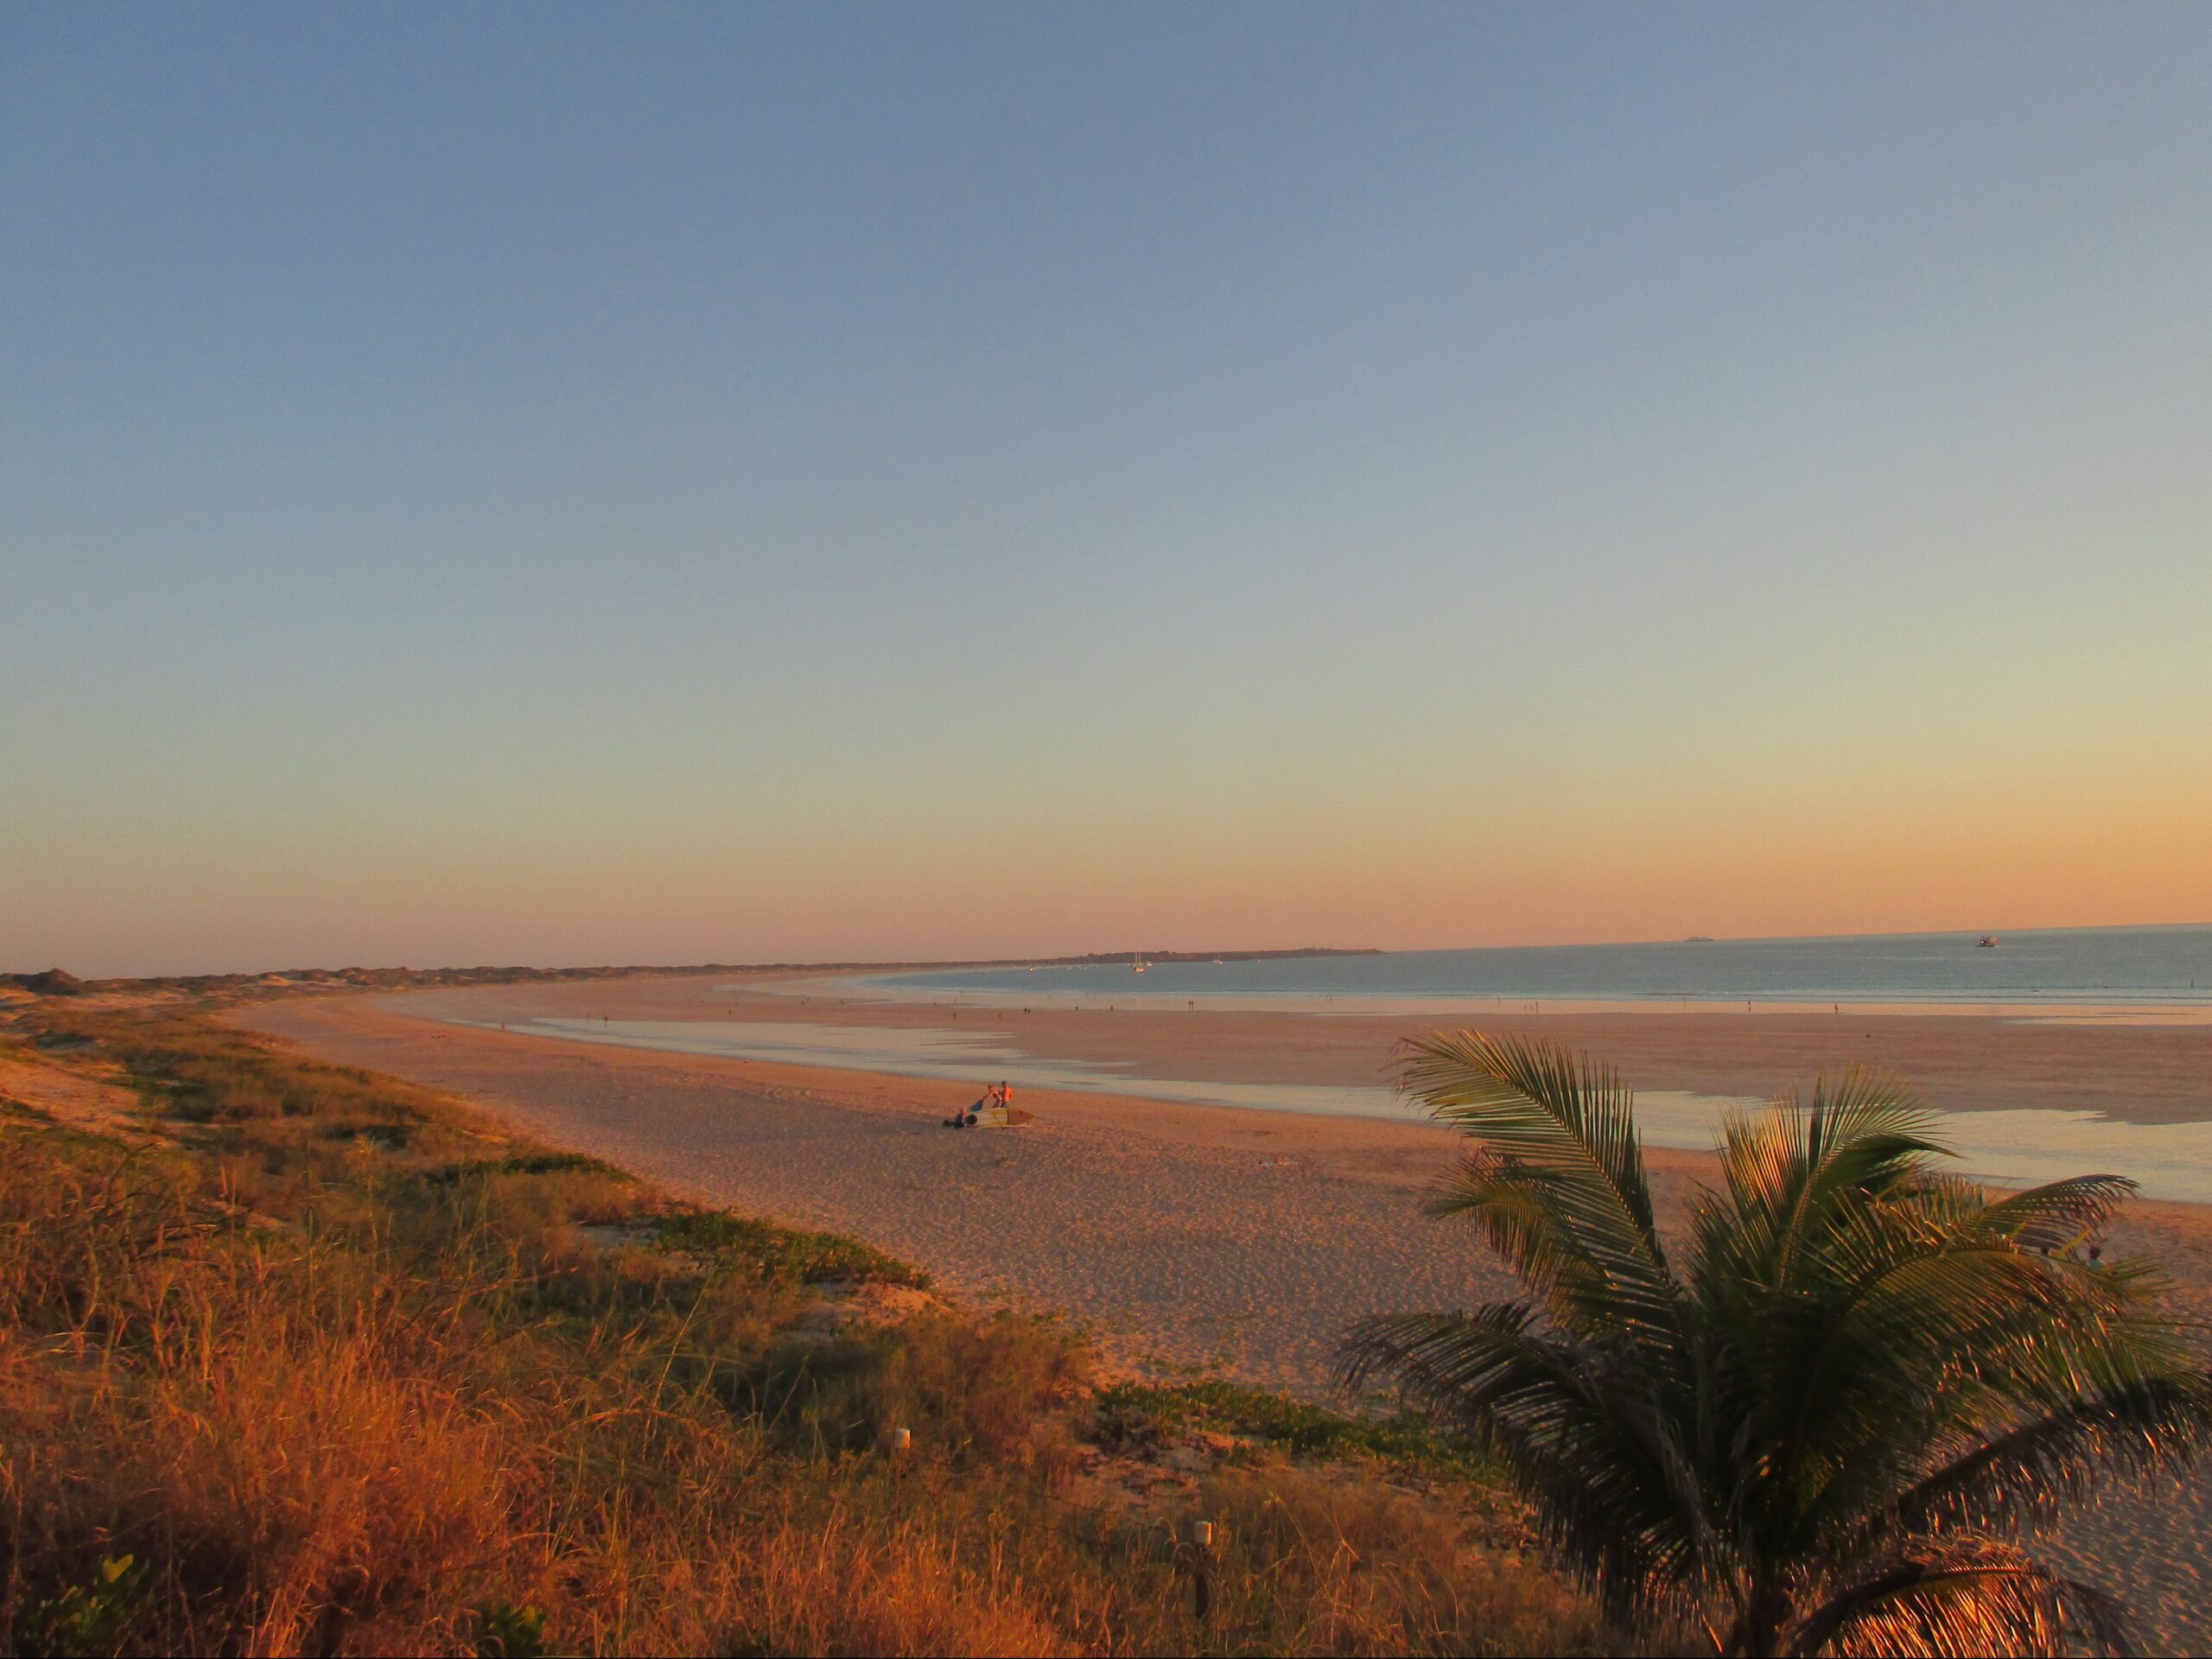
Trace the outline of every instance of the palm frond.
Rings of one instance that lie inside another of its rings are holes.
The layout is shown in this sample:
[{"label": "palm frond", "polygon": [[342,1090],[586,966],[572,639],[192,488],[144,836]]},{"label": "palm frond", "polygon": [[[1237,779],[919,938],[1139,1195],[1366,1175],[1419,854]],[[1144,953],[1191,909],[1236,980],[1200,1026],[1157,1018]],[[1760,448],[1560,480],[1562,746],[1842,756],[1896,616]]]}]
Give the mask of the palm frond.
[{"label": "palm frond", "polygon": [[2109,1472],[2145,1473],[2178,1466],[2212,1446],[2212,1373],[2196,1370],[2146,1376],[2022,1423],[1962,1452],[1865,1516],[1834,1541],[1839,1553],[1871,1549],[1896,1536],[1936,1532],[1963,1524],[1988,1529],[2050,1516],[2087,1495],[2096,1476]]},{"label": "palm frond", "polygon": [[1661,1266],[1641,1258],[1617,1229],[1608,1229],[1605,1199],[1574,1173],[1525,1164],[1482,1146],[1459,1162],[1436,1186],[1427,1207],[1438,1217],[1467,1216],[1481,1226],[1491,1246],[1511,1266],[1531,1295],[1540,1298],[1555,1325],[1593,1338],[1627,1335],[1649,1344],[1665,1341],[1675,1321],[1679,1293]]},{"label": "palm frond", "polygon": [[1535,1511],[1539,1533],[1618,1615],[1658,1605],[1684,1610],[1726,1573],[1725,1550],[1708,1522],[1695,1470],[1671,1423],[1633,1379],[1637,1362],[1626,1349],[1610,1357],[1581,1343],[1549,1338],[1535,1328],[1536,1311],[1526,1303],[1499,1303],[1461,1313],[1382,1316],[1357,1325],[1343,1346],[1338,1380],[1356,1391],[1379,1372],[1392,1376],[1406,1395],[1459,1423],[1504,1465],[1511,1484]]},{"label": "palm frond", "polygon": [[1482,1140],[1501,1154],[1523,1162],[1585,1171],[1604,1180],[1640,1232],[1655,1240],[1651,1203],[1634,1123],[1632,1095],[1612,1068],[1579,1058],[1556,1045],[1466,1031],[1409,1039],[1400,1071],[1400,1087],[1427,1106],[1433,1116]]},{"label": "palm frond", "polygon": [[1700,1230],[1699,1266],[1777,1289],[1788,1284],[1804,1249],[1816,1248],[1838,1205],[1875,1199],[1926,1176],[1930,1158],[1948,1154],[1933,1136],[1935,1116],[1898,1077],[1853,1066],[1832,1084],[1825,1076],[1816,1084],[1809,1109],[1792,1098],[1778,1098],[1757,1113],[1730,1112],[1724,1120],[1721,1173],[1732,1205],[1719,1227]]},{"label": "palm frond", "polygon": [[2181,1460],[2208,1445],[2211,1408],[2184,1327],[2157,1311],[2158,1277],[2126,1261],[2101,1271],[2021,1248],[2018,1230],[2110,1199],[2094,1190],[2053,1191],[1992,1224],[1943,1193],[1936,1215],[1919,1205],[1877,1208],[1840,1231],[1829,1254],[1845,1296],[1823,1308],[1824,1328],[1805,1346],[1793,1399],[1797,1428],[1782,1460],[1801,1492],[1796,1525],[1801,1538],[1896,1529],[1909,1511],[1927,1525],[1975,1519],[1974,1501],[2004,1510],[2031,1505],[2040,1484],[2051,1504],[2080,1492],[2097,1467]]},{"label": "palm frond", "polygon": [[1416,1039],[1407,1045],[1399,1084],[1440,1121],[1458,1127],[1481,1143],[1436,1199],[1440,1210],[1478,1218],[1498,1250],[1561,1323],[1583,1332],[1613,1329],[1647,1348],[1656,1363],[1665,1363],[1681,1299],[1658,1240],[1634,1121],[1632,1096],[1611,1069],[1579,1060],[1556,1046],[1464,1032]]},{"label": "palm frond", "polygon": [[1915,1153],[1940,1153],[1945,1150],[1933,1137],[1939,1118],[1900,1076],[1882,1069],[1854,1065],[1846,1067],[1832,1083],[1825,1073],[1815,1082],[1811,1114],[1824,1128],[1814,1135],[1816,1162],[1826,1163],[1833,1157],[1847,1157],[1862,1149],[1887,1147],[1898,1157]]},{"label": "palm frond", "polygon": [[1535,1327],[1537,1311],[1527,1303],[1500,1301],[1461,1313],[1376,1315],[1357,1322],[1339,1344],[1335,1378],[1340,1389],[1355,1394],[1364,1391],[1379,1374],[1388,1374],[1402,1391],[1425,1408],[1446,1413],[1479,1432],[1487,1383],[1503,1364],[1535,1357],[1538,1350],[1522,1344]]},{"label": "palm frond", "polygon": [[2068,1294],[2045,1263],[2003,1247],[1931,1249],[1884,1264],[1853,1287],[1850,1299],[1825,1306],[1821,1330],[1802,1343],[1789,1367],[1791,1433],[1777,1451],[1801,1492],[1799,1503],[1808,1526],[1817,1515],[1875,1507],[1921,1466],[1931,1446],[1967,1421],[2012,1419],[2025,1402],[2005,1395],[2007,1388],[2032,1385],[2018,1370],[2020,1341],[2078,1345],[2094,1339],[2089,1330],[2067,1331]]},{"label": "palm frond", "polygon": [[2101,1590],[2061,1574],[2012,1545],[1977,1537],[1900,1553],[1808,1615],[1785,1637],[1786,1650],[1796,1655],[1844,1654],[1884,1656],[2057,1656],[2085,1647],[2099,1654],[2127,1652],[2130,1633],[2120,1605]]},{"label": "palm frond", "polygon": [[2039,1185],[1982,1204],[1978,1225],[1986,1234],[2014,1239],[2024,1247],[2043,1252],[2065,1252],[2103,1230],[2120,1205],[2137,1192],[2137,1183],[2118,1175],[2101,1174],[2073,1178]]}]

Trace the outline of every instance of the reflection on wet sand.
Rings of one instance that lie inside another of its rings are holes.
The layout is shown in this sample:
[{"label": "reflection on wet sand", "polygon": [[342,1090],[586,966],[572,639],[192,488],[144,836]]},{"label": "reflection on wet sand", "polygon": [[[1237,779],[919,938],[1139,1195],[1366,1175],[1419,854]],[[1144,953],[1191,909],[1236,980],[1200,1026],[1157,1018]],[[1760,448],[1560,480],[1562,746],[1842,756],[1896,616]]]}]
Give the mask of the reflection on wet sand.
[{"label": "reflection on wet sand", "polygon": [[[1028,1053],[1003,1029],[708,1020],[619,1020],[541,1015],[518,1023],[521,1032],[576,1041],[779,1064],[956,1081],[1007,1080],[1022,1088],[1130,1096],[1184,1103],[1403,1120],[1408,1109],[1393,1090],[1382,1085],[1349,1085],[1150,1076],[1131,1065]],[[1959,1156],[1959,1173],[1995,1184],[2027,1185],[2089,1171],[2125,1175],[2139,1182],[2145,1197],[2190,1201],[2212,1192],[2212,1122],[2135,1123],[2088,1111],[2015,1109],[1940,1114],[1942,1137]],[[1681,1090],[1642,1090],[1637,1114],[1648,1145],[1697,1151],[1712,1147],[1726,1109],[1755,1103],[1757,1096],[1707,1095]]]}]

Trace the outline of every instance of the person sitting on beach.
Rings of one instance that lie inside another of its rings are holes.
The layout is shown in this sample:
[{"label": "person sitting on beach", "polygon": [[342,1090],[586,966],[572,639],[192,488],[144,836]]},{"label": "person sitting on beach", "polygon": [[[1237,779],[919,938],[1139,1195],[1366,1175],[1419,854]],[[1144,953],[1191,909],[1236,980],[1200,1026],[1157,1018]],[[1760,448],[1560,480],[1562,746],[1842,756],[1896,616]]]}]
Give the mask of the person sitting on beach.
[{"label": "person sitting on beach", "polygon": [[943,1127],[963,1128],[977,1124],[982,1114],[995,1105],[1002,1105],[1007,1092],[1007,1085],[1002,1083],[995,1085],[988,1085],[984,1096],[963,1109],[957,1109],[951,1117],[943,1121]]}]

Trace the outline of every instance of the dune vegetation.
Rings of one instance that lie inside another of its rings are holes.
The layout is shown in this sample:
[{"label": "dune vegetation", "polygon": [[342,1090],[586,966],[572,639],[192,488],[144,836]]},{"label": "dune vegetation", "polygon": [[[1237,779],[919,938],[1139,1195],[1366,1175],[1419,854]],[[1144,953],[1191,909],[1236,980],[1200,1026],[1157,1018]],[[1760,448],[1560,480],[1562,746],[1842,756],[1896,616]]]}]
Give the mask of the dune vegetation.
[{"label": "dune vegetation", "polygon": [[[1491,1652],[1613,1650],[1619,1638],[1539,1555],[1493,1465],[1416,1419],[1356,1419],[1206,1378],[1176,1386],[1098,1381],[1082,1334],[1046,1319],[969,1313],[932,1296],[918,1272],[860,1243],[687,1206],[607,1166],[525,1142],[451,1098],[370,1073],[313,1063],[223,1025],[200,1006],[86,997],[18,1006],[0,1033],[0,1651],[73,1653]],[[1210,1552],[1185,1541],[1197,1518],[1215,1523]]]}]

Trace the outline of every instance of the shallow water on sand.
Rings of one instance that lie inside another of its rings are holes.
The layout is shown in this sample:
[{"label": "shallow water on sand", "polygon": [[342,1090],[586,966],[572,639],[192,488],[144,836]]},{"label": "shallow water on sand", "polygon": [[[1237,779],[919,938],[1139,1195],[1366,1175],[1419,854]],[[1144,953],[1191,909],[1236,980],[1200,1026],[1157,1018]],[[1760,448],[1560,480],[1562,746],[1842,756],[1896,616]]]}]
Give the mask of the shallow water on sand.
[{"label": "shallow water on sand", "polygon": [[[979,1090],[1001,1079],[1022,1088],[1113,1094],[1208,1106],[1408,1120],[1415,1111],[1390,1088],[1184,1079],[1143,1075],[1133,1067],[1028,1054],[997,1032],[765,1021],[642,1020],[537,1017],[506,1028],[576,1041],[764,1062],[975,1083]],[[1999,1109],[1938,1115],[1942,1137],[1958,1154],[1958,1173],[1996,1184],[2023,1185],[2091,1172],[2122,1174],[2139,1182],[2146,1198],[2212,1202],[2212,1122],[2138,1124],[2083,1110]],[[1637,1114],[1647,1145],[1698,1151],[1712,1147],[1726,1109],[1757,1103],[1751,1097],[1640,1090]],[[495,1020],[456,1021],[490,1027]]]}]

